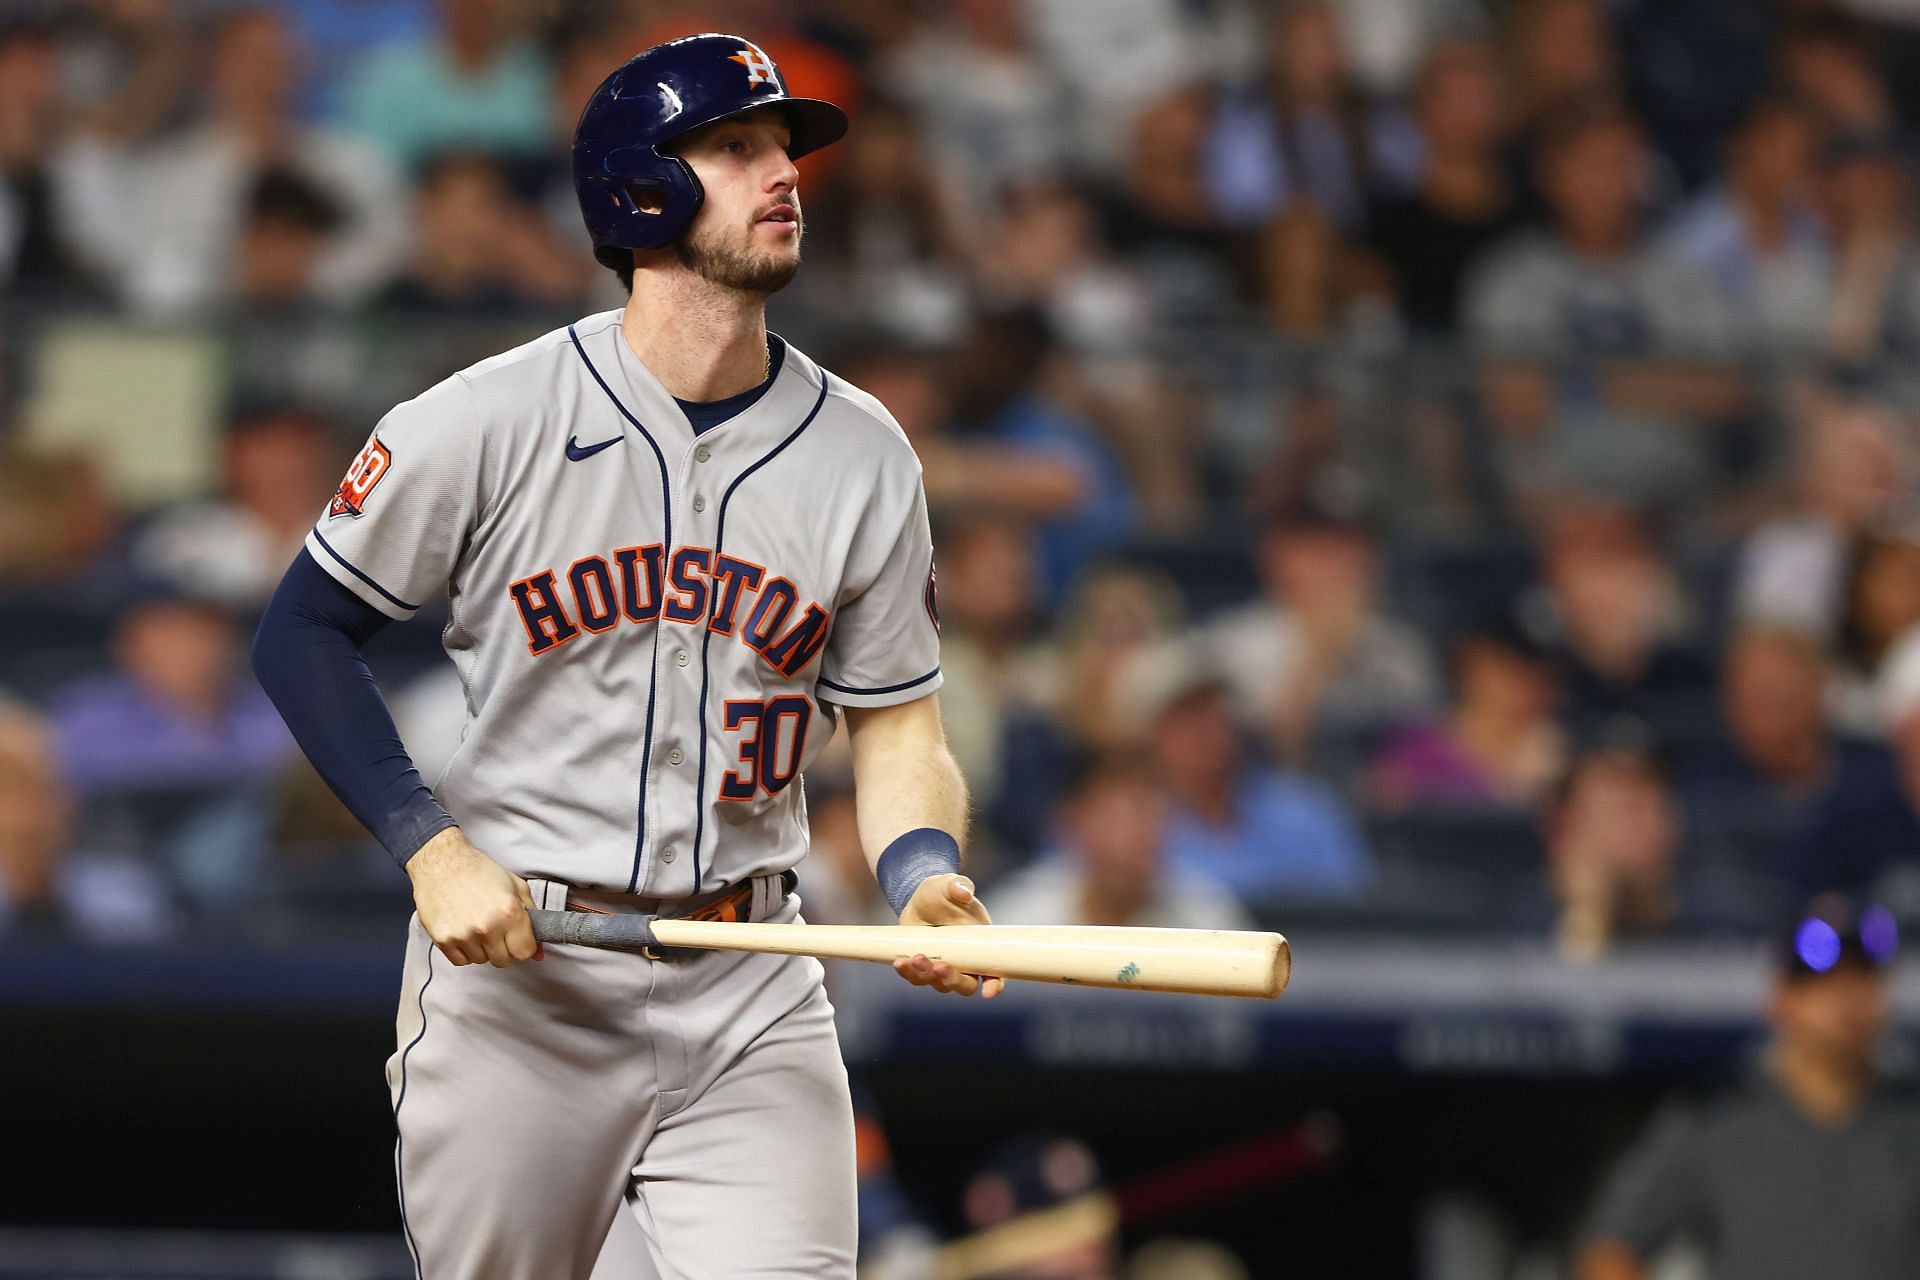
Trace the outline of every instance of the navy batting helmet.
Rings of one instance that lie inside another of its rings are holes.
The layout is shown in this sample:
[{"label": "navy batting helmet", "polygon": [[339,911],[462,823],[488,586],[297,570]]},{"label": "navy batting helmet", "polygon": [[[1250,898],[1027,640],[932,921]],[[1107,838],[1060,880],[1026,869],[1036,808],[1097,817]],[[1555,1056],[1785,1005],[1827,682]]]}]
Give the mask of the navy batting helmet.
[{"label": "navy batting helmet", "polygon": [[[691,222],[703,199],[703,188],[690,165],[660,147],[701,126],[763,106],[781,107],[791,127],[789,154],[794,159],[839,140],[848,124],[842,109],[822,100],[790,97],[777,66],[756,44],[735,35],[708,33],[671,40],[641,52],[604,80],[588,101],[576,129],[573,151],[575,184],[598,260],[616,270],[626,265],[624,250],[657,248],[672,242]],[[643,211],[634,198],[638,192],[654,194],[661,202],[656,212]]]}]

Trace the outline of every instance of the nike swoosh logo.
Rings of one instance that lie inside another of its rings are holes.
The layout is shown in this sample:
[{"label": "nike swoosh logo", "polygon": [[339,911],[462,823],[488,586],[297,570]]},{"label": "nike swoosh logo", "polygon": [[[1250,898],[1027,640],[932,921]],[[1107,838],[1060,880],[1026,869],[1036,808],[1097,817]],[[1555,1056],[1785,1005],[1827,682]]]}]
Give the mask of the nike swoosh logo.
[{"label": "nike swoosh logo", "polygon": [[622,441],[625,436],[617,436],[590,446],[584,447],[578,446],[577,437],[570,436],[566,446],[566,455],[569,461],[577,462],[588,458]]}]

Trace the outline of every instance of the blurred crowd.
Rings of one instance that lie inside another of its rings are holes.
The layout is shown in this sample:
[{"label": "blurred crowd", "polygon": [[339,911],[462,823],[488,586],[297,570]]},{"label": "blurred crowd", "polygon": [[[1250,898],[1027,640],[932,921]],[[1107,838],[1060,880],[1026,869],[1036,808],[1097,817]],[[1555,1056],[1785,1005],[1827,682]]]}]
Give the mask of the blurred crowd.
[{"label": "blurred crowd", "polygon": [[[715,0],[14,0],[0,9],[0,834],[0,930],[162,937],[204,913],[267,905],[341,917],[404,889],[303,763],[240,661],[251,622],[362,438],[383,410],[463,365],[621,299],[580,231],[565,149],[577,111],[601,76],[653,40],[710,27],[750,32],[802,92],[847,104],[853,133],[802,165],[807,268],[772,305],[773,326],[889,406],[922,456],[936,527],[948,729],[977,799],[973,859],[998,920],[1227,925],[1260,920],[1547,939],[1581,959],[1633,938],[1764,934],[1816,890],[1869,894],[1920,917],[1920,377],[1920,250],[1914,200],[1920,10],[1892,0]],[[458,740],[463,701],[430,621],[382,636],[374,664],[428,778]],[[817,856],[802,875],[815,914],[861,919],[878,905],[858,852],[843,764],[807,778]]]}]

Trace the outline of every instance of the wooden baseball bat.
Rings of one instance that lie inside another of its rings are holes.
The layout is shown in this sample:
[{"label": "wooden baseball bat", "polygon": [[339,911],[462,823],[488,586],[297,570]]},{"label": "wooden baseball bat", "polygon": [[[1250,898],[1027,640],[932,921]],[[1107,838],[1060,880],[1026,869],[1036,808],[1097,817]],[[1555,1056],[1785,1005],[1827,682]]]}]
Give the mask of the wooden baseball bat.
[{"label": "wooden baseball bat", "polygon": [[533,911],[535,934],[543,941],[637,950],[665,947],[761,952],[888,963],[920,954],[970,974],[1049,983],[1167,992],[1273,998],[1285,991],[1290,975],[1290,949],[1283,935],[1262,932],[1090,926],[858,926],[722,922],[569,912]]}]

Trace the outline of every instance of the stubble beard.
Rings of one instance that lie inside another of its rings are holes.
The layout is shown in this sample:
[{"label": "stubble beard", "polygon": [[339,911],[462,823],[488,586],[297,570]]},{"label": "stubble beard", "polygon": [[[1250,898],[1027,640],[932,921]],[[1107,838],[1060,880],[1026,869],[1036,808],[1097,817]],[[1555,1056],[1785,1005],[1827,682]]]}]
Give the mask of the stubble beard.
[{"label": "stubble beard", "polygon": [[787,254],[770,254],[715,244],[709,236],[685,235],[676,244],[677,255],[681,264],[707,282],[719,288],[765,296],[783,289],[796,275],[800,261],[797,243],[794,252]]}]

